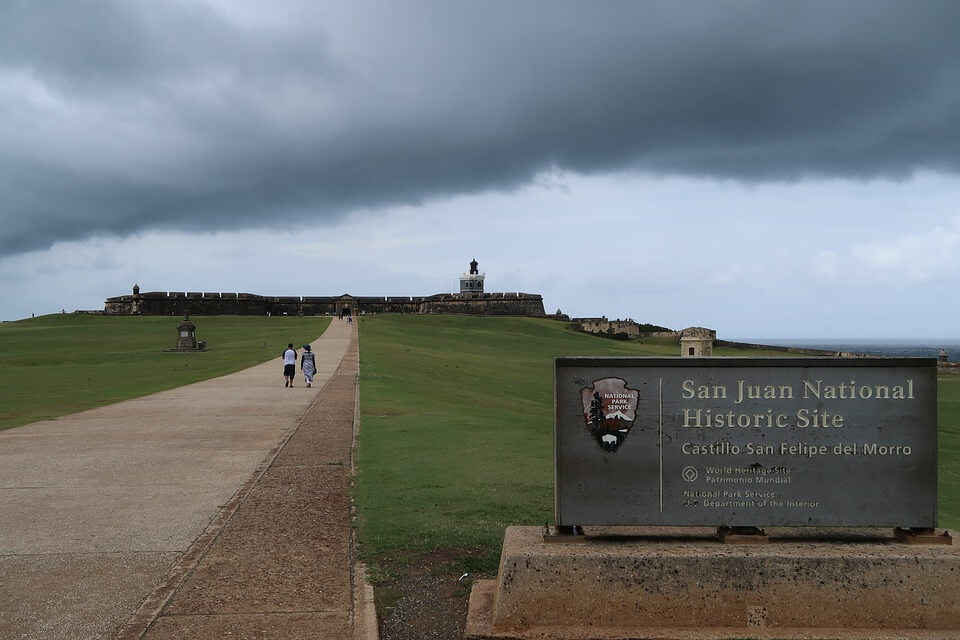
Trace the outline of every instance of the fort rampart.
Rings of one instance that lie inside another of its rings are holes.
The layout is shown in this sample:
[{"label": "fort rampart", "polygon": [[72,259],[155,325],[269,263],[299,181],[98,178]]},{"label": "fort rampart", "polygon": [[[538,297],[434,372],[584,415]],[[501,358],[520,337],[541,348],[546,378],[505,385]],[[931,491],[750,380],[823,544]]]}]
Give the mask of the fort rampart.
[{"label": "fort rampart", "polygon": [[793,354],[826,357],[857,358],[866,358],[879,357],[860,353],[788,346],[767,345],[724,340],[716,340],[716,345],[720,346],[747,349],[752,349],[769,351],[770,350],[782,351]]},{"label": "fort rampart", "polygon": [[135,292],[134,294],[107,298],[104,307],[104,315],[244,315],[320,315],[390,313],[485,315],[545,316],[542,298],[540,294],[515,293],[439,294],[423,297],[371,297],[344,295],[338,296],[264,296],[247,293],[173,292]]}]

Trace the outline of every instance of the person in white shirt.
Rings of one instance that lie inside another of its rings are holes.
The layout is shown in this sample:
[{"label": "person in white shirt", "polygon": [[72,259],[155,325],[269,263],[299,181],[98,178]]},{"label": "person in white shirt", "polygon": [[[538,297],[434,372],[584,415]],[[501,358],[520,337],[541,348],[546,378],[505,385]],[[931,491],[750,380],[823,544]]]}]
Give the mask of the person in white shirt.
[{"label": "person in white shirt", "polygon": [[293,348],[293,344],[289,343],[286,350],[283,352],[282,357],[284,364],[283,374],[285,379],[285,387],[294,387],[293,383],[296,369],[297,359],[297,353]]}]

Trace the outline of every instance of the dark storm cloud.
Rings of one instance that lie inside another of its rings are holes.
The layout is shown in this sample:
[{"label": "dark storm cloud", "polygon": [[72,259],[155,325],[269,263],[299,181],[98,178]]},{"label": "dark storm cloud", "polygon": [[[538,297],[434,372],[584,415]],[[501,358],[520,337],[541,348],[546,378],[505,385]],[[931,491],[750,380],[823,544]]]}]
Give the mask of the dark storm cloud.
[{"label": "dark storm cloud", "polygon": [[6,2],[0,10],[0,255],[100,233],[124,234],[150,228],[215,229],[284,225],[341,215],[350,210],[523,185],[540,172],[557,168],[584,173],[630,170],[754,181],[835,178],[905,177],[921,169],[957,172],[960,160],[960,2],[671,2],[293,3],[91,2]]}]

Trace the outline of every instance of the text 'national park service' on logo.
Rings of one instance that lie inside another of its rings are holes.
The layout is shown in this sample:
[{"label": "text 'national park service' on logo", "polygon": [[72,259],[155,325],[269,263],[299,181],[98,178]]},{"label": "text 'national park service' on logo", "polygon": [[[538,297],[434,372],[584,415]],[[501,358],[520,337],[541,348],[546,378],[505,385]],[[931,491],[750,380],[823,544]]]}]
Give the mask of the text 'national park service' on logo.
[{"label": "text 'national park service' on logo", "polygon": [[593,382],[591,386],[581,389],[584,416],[587,427],[603,450],[610,452],[616,452],[626,438],[635,420],[638,402],[638,390],[627,388],[625,380],[618,378],[605,378]]}]

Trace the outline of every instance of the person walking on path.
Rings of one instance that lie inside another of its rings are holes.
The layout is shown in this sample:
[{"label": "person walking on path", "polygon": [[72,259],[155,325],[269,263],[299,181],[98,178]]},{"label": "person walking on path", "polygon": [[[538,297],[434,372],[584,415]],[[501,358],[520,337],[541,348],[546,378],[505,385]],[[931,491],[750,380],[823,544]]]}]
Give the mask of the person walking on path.
[{"label": "person walking on path", "polygon": [[293,383],[294,379],[297,361],[297,353],[293,348],[293,344],[289,343],[282,355],[284,366],[283,374],[285,379],[285,387],[294,387]]},{"label": "person walking on path", "polygon": [[312,382],[316,371],[315,357],[309,344],[303,346],[304,350],[301,357],[300,365],[308,388],[312,386]]}]

